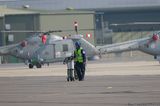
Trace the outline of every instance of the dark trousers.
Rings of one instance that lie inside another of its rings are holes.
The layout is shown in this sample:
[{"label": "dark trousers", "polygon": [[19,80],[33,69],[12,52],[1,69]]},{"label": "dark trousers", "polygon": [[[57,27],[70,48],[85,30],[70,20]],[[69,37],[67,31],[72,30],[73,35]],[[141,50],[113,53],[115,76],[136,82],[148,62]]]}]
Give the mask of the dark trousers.
[{"label": "dark trousers", "polygon": [[75,65],[75,69],[77,72],[78,77],[79,81],[83,80],[85,75],[85,65],[82,63],[76,62]]}]

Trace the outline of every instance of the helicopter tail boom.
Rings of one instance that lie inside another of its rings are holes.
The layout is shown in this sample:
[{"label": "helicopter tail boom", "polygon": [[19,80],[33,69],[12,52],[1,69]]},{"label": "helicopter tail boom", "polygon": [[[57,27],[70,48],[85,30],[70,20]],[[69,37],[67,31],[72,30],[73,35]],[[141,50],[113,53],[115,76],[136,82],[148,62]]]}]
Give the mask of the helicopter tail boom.
[{"label": "helicopter tail boom", "polygon": [[0,55],[6,55],[10,54],[10,50],[15,47],[17,46],[17,44],[13,44],[13,45],[4,46],[0,47]]}]

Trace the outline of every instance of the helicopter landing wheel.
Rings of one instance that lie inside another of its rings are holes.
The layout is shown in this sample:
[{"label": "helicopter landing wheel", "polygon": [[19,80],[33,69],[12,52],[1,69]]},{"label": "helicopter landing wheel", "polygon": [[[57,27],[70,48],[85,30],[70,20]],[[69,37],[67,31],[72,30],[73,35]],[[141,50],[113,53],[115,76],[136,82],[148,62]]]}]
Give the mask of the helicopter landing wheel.
[{"label": "helicopter landing wheel", "polygon": [[43,66],[39,63],[37,63],[36,66],[37,68],[41,68]]},{"label": "helicopter landing wheel", "polygon": [[29,64],[29,68],[32,69],[33,68],[33,64]]}]

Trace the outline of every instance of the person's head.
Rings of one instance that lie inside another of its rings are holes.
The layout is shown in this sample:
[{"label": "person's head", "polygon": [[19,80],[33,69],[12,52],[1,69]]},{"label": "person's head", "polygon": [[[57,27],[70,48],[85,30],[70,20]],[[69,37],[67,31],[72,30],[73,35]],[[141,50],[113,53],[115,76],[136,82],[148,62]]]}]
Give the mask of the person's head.
[{"label": "person's head", "polygon": [[79,49],[81,46],[80,42],[75,42],[75,45],[76,49]]}]

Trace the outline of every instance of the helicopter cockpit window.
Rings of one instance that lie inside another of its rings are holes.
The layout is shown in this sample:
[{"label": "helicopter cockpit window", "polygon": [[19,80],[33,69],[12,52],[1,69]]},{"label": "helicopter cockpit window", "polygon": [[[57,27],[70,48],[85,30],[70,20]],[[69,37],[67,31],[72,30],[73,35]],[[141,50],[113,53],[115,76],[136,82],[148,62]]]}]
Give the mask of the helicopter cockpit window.
[{"label": "helicopter cockpit window", "polygon": [[63,44],[63,52],[69,51],[68,50],[68,45],[67,44]]}]

